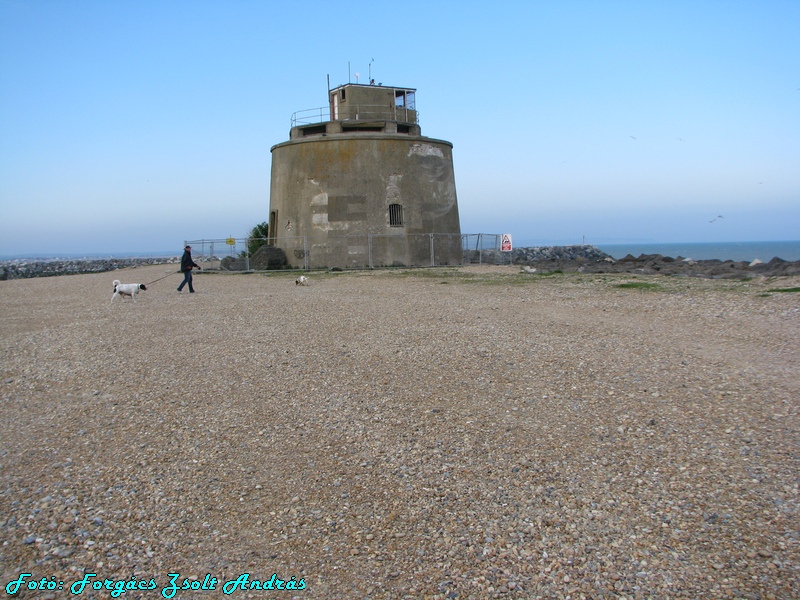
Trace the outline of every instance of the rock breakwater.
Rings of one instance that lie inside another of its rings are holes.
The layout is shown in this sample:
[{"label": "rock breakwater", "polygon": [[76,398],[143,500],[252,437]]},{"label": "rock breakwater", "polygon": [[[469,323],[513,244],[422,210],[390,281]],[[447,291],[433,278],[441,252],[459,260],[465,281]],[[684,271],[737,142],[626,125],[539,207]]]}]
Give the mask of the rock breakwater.
[{"label": "rock breakwater", "polygon": [[486,250],[465,250],[463,256],[465,264],[481,263],[486,264],[508,264],[509,260],[514,264],[531,264],[535,262],[558,261],[599,261],[607,259],[613,260],[611,256],[592,245],[571,245],[569,246],[555,246],[521,247],[515,248],[509,253],[494,249]]},{"label": "rock breakwater", "polygon": [[537,256],[515,259],[514,263],[526,267],[527,272],[550,273],[554,272],[621,273],[694,277],[717,279],[748,279],[758,277],[771,277],[800,275],[800,261],[788,261],[775,257],[767,262],[756,260],[750,262],[726,260],[694,260],[690,258],[661,256],[660,254],[635,256],[629,255],[617,260],[598,250],[597,256],[589,252],[569,258],[569,253],[563,253],[564,257],[543,257]]},{"label": "rock breakwater", "polygon": [[16,260],[0,262],[0,280],[20,279],[66,275],[104,272],[127,268],[142,266],[180,263],[180,257],[152,257],[148,258],[125,258],[91,259],[51,260]]},{"label": "rock breakwater", "polygon": [[517,248],[513,250],[512,254],[514,262],[549,261],[557,260],[566,261],[582,260],[585,261],[598,261],[608,259],[612,259],[612,257],[595,246],[583,244],[585,245],[557,246],[527,247]]},{"label": "rock breakwater", "polygon": [[[695,260],[678,256],[674,258],[657,254],[633,256],[629,255],[617,260],[593,245],[574,245],[568,246],[517,247],[510,253],[497,250],[468,250],[463,252],[463,264],[518,265],[533,273],[574,272],[599,273],[622,273],[695,277],[721,279],[740,279],[800,275],[800,261],[786,261],[776,256],[768,261]],[[5,280],[104,272],[147,265],[179,264],[180,257],[169,257],[47,260],[16,260],[0,262],[0,280]],[[258,270],[282,269],[286,265],[282,251],[270,253],[258,252],[252,256],[249,263],[240,258],[227,258],[222,261],[222,270],[244,270],[248,268]]]}]

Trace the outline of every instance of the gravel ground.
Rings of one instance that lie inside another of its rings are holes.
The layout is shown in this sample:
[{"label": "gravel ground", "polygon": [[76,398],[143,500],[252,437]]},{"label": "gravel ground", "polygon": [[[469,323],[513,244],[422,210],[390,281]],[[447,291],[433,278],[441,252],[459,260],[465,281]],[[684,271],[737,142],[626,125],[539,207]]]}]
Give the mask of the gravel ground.
[{"label": "gravel ground", "polygon": [[[147,283],[169,274],[174,267],[154,266],[97,274],[0,282],[0,570],[3,588],[24,573],[44,591],[19,587],[25,598],[109,598],[112,591],[71,587],[83,579],[153,586],[151,590],[128,590],[122,598],[167,598],[171,573],[179,573],[177,598],[800,598],[799,433],[800,295],[769,290],[800,286],[800,278],[740,282],[632,275],[526,275],[511,267],[311,274],[308,287],[295,286],[293,274],[197,274],[196,294],[176,293],[179,274],[151,284],[138,300],[110,303],[113,279]],[[278,580],[306,588],[298,591],[249,588],[252,581]],[[247,590],[228,584],[247,573]]]}]

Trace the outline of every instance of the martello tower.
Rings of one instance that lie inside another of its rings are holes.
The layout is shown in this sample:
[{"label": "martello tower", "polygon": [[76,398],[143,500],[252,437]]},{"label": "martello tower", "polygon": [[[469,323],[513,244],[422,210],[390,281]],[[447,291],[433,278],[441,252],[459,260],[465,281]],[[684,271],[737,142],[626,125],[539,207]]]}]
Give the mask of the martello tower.
[{"label": "martello tower", "polygon": [[329,90],[328,106],[294,114],[289,140],[272,147],[269,232],[271,244],[283,249],[291,266],[317,268],[411,265],[429,265],[434,255],[436,264],[461,264],[461,241],[451,143],[422,136],[417,114],[414,89],[379,85],[348,84]]}]

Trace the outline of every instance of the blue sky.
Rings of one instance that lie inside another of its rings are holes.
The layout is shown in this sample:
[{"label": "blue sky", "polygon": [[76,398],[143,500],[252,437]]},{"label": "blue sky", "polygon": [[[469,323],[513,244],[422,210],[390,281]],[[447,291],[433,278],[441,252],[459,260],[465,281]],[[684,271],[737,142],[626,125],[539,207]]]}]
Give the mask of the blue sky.
[{"label": "blue sky", "polygon": [[1,0],[0,17],[0,255],[157,251],[179,249],[185,239],[240,237],[269,216],[270,147],[288,139],[292,112],[326,105],[328,74],[332,86],[374,78],[385,85],[415,87],[423,135],[452,141],[462,233],[512,233],[516,244],[800,240],[800,2],[791,1],[475,1],[336,2],[128,0],[106,1]]}]

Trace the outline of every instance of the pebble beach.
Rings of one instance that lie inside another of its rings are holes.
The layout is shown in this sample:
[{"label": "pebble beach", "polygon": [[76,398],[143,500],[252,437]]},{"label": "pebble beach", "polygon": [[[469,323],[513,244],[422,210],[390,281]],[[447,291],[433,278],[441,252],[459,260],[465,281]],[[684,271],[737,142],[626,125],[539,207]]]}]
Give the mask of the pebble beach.
[{"label": "pebble beach", "polygon": [[[292,273],[195,274],[195,294],[177,293],[176,265],[154,265],[101,273],[0,281],[0,592],[23,598],[151,598],[480,599],[484,598],[699,599],[791,599],[800,594],[800,276],[740,281],[610,273],[529,274],[512,265],[309,274],[308,286],[297,286]],[[111,301],[113,280],[151,284],[136,300]]]}]

